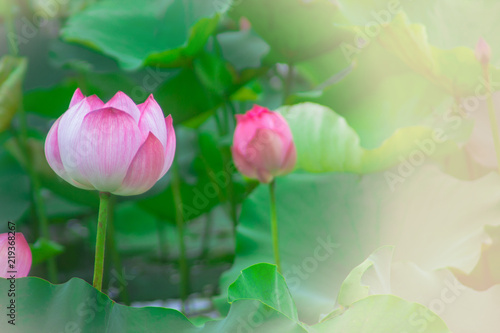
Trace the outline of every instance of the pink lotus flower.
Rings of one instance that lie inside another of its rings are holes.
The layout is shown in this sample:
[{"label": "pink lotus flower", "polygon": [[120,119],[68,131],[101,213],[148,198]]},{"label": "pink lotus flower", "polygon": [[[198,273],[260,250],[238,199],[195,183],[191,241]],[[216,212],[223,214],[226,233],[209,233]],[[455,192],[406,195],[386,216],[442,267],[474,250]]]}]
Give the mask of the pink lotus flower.
[{"label": "pink lotus flower", "polygon": [[275,176],[283,175],[292,171],[296,162],[296,150],[291,131],[285,119],[278,113],[270,111],[263,107],[255,105],[252,109],[243,115],[237,115],[237,124],[234,135],[232,150],[233,158],[236,166],[241,173],[250,178],[258,179],[261,183],[268,183],[272,181]]},{"label": "pink lotus flower", "polygon": [[175,152],[176,139],[171,116],[165,118],[160,107],[151,94],[143,104],[137,105],[123,92],[119,92],[105,104],[95,95],[86,97],[77,88],[70,103],[70,107],[54,124],[48,133],[45,145],[45,155],[50,166],[59,176],[71,184],[82,189],[95,190],[126,196],[140,194],[150,189],[170,168]]},{"label": "pink lotus flower", "polygon": [[[30,248],[23,234],[16,232],[14,237],[13,235],[8,233],[4,233],[0,234],[0,277],[9,278],[13,275],[17,278],[28,276],[32,262],[32,256]],[[17,273],[7,273],[13,271]]]}]

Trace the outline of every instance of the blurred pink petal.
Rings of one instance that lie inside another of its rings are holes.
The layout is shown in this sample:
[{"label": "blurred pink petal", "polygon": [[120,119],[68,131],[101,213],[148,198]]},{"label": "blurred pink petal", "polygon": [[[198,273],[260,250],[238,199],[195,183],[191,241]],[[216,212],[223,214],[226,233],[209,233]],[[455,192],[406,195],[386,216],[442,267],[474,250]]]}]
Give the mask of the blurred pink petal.
[{"label": "blurred pink petal", "polygon": [[[15,240],[9,240],[9,233],[4,233],[0,234],[0,277],[9,278],[15,274],[15,278],[19,278],[28,276],[32,263],[32,256],[30,248],[23,234],[16,231],[15,236]],[[9,247],[14,247],[14,261],[15,259],[14,267],[10,267],[9,256]],[[8,273],[11,271],[15,271],[15,273]]]},{"label": "blurred pink petal", "polygon": [[233,146],[231,150],[235,166],[241,173],[248,177],[253,179],[257,179],[257,171],[252,164],[249,163],[242,152],[241,153],[237,146]]}]

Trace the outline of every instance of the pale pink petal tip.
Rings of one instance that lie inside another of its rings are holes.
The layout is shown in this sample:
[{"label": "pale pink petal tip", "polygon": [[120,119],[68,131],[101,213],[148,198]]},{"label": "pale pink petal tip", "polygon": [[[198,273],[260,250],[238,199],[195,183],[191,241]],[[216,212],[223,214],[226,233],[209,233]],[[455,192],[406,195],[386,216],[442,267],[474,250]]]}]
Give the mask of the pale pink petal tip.
[{"label": "pale pink petal tip", "polygon": [[119,90],[103,107],[112,107],[119,110],[123,111],[127,113],[134,118],[137,124],[140,118],[140,112],[137,106],[129,96]]},{"label": "pale pink petal tip", "polygon": [[85,97],[81,91],[80,88],[77,88],[74,93],[70,102],[70,103],[69,107],[71,108],[73,106],[77,104],[85,98]]}]

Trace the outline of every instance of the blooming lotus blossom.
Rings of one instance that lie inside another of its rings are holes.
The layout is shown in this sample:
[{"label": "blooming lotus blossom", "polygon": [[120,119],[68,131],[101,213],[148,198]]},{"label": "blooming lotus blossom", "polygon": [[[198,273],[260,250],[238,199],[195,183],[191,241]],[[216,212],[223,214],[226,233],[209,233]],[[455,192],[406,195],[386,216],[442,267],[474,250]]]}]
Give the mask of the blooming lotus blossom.
[{"label": "blooming lotus blossom", "polygon": [[175,152],[176,139],[171,116],[165,118],[160,107],[151,94],[143,104],[137,105],[123,92],[118,92],[107,104],[94,95],[85,97],[78,88],[74,94],[67,111],[54,123],[47,136],[45,144],[45,155],[50,166],[60,177],[76,187],[88,190],[96,190],[125,196],[140,194],[150,189],[170,168]]},{"label": "blooming lotus blossom", "polygon": [[[13,235],[8,233],[4,233],[0,234],[0,277],[9,278],[13,275],[17,278],[28,276],[32,263],[32,256],[30,248],[23,234],[16,232],[14,237]],[[13,261],[9,261],[10,258]],[[16,273],[11,273],[13,271]]]},{"label": "blooming lotus blossom", "polygon": [[250,111],[243,115],[237,115],[237,124],[234,135],[232,150],[233,158],[236,166],[241,173],[250,178],[258,179],[261,183],[268,183],[272,181],[275,176],[283,175],[292,171],[296,162],[296,150],[291,131],[286,121],[280,113],[272,112],[263,107],[255,105]]}]

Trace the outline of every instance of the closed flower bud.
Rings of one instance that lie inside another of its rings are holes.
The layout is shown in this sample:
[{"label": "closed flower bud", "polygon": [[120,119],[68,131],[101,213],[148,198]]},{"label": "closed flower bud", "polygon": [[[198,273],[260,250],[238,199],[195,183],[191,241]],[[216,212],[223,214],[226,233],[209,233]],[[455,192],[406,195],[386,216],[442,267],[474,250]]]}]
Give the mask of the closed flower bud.
[{"label": "closed flower bud", "polygon": [[268,183],[272,181],[274,177],[286,174],[293,170],[296,162],[296,150],[291,131],[285,119],[278,113],[269,111],[268,109],[256,105],[244,115],[237,115],[237,124],[234,135],[232,150],[234,162],[239,171],[244,175],[250,178],[257,179],[262,183]]},{"label": "closed flower bud", "polygon": [[7,278],[14,276],[17,278],[28,276],[32,263],[32,256],[30,248],[23,234],[16,232],[14,237],[11,233],[4,233],[0,234],[0,277]]},{"label": "closed flower bud", "polygon": [[485,65],[489,63],[491,59],[491,49],[488,43],[482,38],[480,38],[476,46],[475,51],[475,55],[477,59],[481,64]]},{"label": "closed flower bud", "polygon": [[82,189],[95,190],[126,196],[140,194],[150,189],[169,169],[174,157],[176,140],[171,115],[165,118],[160,107],[151,94],[143,104],[137,105],[125,94],[119,91],[109,102],[104,103],[96,95],[85,97],[78,88],[70,102],[70,107],[54,124],[48,133],[45,145],[45,155],[50,166],[58,175],[69,183]]}]

